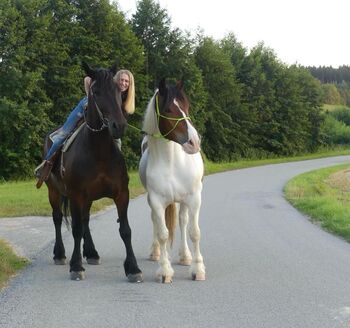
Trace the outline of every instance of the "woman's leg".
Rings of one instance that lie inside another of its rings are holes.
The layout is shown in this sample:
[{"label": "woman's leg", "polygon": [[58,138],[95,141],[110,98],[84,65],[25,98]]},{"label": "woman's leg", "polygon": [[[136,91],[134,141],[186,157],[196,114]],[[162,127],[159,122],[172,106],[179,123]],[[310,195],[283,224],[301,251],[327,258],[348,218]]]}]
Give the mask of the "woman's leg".
[{"label": "woman's leg", "polygon": [[79,120],[83,117],[85,108],[87,104],[87,97],[84,97],[78,104],[70,114],[63,125],[55,136],[52,144],[43,161],[35,170],[35,175],[38,177],[37,188],[40,188],[43,182],[47,180],[51,171],[53,165],[52,160],[57,151],[61,146],[67,137],[73,130],[76,126]]}]

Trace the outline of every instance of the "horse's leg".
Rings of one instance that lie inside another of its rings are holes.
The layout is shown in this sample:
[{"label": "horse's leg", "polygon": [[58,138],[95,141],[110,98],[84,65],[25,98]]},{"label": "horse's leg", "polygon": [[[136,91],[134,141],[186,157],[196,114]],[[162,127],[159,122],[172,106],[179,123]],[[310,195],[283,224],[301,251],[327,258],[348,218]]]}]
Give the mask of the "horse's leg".
[{"label": "horse's leg", "polygon": [[158,242],[160,247],[160,251],[159,268],[156,275],[159,280],[164,283],[171,283],[173,277],[174,271],[169,260],[167,249],[167,245],[169,234],[165,221],[165,209],[154,197],[148,196],[148,201],[151,208],[151,216],[157,235]]},{"label": "horse's leg", "polygon": [[56,265],[61,265],[66,264],[65,248],[63,243],[61,230],[62,222],[62,218],[63,216],[61,208],[62,204],[61,203],[61,196],[57,190],[52,187],[53,186],[48,185],[48,191],[49,201],[51,205],[52,209],[52,215],[55,228],[55,235],[56,235],[54,248],[53,252],[54,256],[53,258]]},{"label": "horse's leg", "polygon": [[205,280],[205,268],[202,256],[200,250],[200,230],[198,222],[199,218],[199,214],[201,202],[201,194],[199,193],[196,195],[194,195],[188,205],[189,217],[189,232],[191,240],[193,244],[194,254],[194,259],[191,265],[190,269],[191,275],[193,280]]},{"label": "horse's leg", "polygon": [[83,221],[83,240],[84,238],[83,247],[83,257],[86,258],[87,263],[92,265],[96,265],[100,264],[100,257],[97,251],[96,251],[94,243],[91,234],[89,226],[90,214],[90,210],[92,203],[90,203],[87,208],[84,214]]},{"label": "horse's leg", "polygon": [[181,205],[180,203],[179,222],[181,234],[181,243],[179,251],[179,264],[181,265],[185,265],[187,266],[191,264],[192,260],[191,252],[190,251],[187,242],[187,235],[188,213],[188,209],[186,205],[182,203]]},{"label": "horse's leg", "polygon": [[72,280],[81,280],[85,279],[84,269],[82,265],[81,246],[81,242],[83,235],[83,215],[82,206],[78,202],[70,200],[70,207],[72,219],[72,232],[74,240],[74,247],[72,255],[70,262],[70,275]]},{"label": "horse's leg", "polygon": [[129,225],[127,213],[129,201],[129,192],[127,187],[123,189],[124,191],[119,193],[118,197],[114,200],[117,207],[118,214],[119,218],[118,220],[120,224],[119,230],[120,234],[125,246],[126,250],[126,258],[124,264],[124,270],[129,282],[143,282],[142,273],[138,266],[133,250],[131,240],[131,230]]},{"label": "horse's leg", "polygon": [[157,236],[157,229],[155,224],[153,222],[153,240],[151,248],[151,253],[149,259],[153,261],[158,261],[160,258],[160,247]]}]

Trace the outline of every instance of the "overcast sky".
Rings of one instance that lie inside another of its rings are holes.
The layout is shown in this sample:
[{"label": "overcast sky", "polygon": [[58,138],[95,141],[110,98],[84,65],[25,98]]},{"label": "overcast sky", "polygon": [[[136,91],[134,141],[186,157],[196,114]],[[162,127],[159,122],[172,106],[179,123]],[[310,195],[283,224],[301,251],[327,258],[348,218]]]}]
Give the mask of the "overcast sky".
[{"label": "overcast sky", "polygon": [[[173,25],[183,30],[196,30],[198,26],[204,30],[204,34],[219,39],[223,38],[229,32],[233,32],[238,40],[245,47],[249,49],[262,40],[267,47],[272,48],[280,60],[287,64],[299,64],[307,66],[330,66],[337,67],[341,65],[350,65],[350,0],[158,0],[160,6],[167,10]],[[121,10],[126,13],[128,18],[135,12],[137,0],[117,0]]]}]

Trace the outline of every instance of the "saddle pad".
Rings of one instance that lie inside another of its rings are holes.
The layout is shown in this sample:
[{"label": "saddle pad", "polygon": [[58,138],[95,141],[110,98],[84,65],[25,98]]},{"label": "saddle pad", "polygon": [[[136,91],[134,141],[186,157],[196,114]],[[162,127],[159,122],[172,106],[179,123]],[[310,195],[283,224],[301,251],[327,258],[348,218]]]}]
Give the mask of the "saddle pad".
[{"label": "saddle pad", "polygon": [[84,121],[72,134],[72,135],[68,137],[66,141],[64,143],[62,150],[62,152],[66,152],[69,148],[73,142],[80,131],[86,123]]}]

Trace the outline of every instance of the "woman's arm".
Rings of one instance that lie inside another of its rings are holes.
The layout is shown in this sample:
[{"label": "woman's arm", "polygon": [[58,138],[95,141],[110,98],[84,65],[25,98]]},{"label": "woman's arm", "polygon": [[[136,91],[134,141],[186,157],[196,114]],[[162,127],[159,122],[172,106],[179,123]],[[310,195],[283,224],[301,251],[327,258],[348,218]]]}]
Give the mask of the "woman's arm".
[{"label": "woman's arm", "polygon": [[91,83],[91,78],[88,76],[87,75],[84,79],[84,86],[87,97],[88,96],[89,90]]}]

